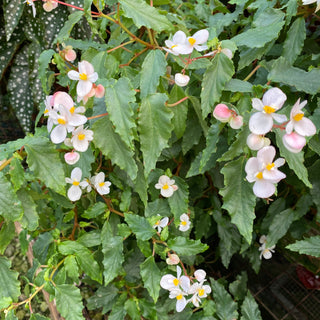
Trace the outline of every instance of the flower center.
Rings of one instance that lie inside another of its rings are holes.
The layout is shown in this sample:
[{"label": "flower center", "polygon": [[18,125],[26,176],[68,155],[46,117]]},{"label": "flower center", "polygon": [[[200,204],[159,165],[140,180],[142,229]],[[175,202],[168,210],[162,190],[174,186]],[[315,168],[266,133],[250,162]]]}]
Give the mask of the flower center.
[{"label": "flower center", "polygon": [[263,175],[262,172],[260,172],[255,176],[259,179],[263,179]]},{"label": "flower center", "polygon": [[199,289],[198,292],[199,296],[203,296],[205,292],[204,289]]},{"label": "flower center", "polygon": [[44,114],[48,113],[50,111],[46,109],[44,112]]},{"label": "flower center", "polygon": [[297,114],[292,118],[296,121],[298,121],[302,120],[302,119],[304,115],[303,113],[299,113]]},{"label": "flower center", "polygon": [[75,180],[75,182],[74,180],[72,184],[75,186],[77,186],[81,183],[79,182]]},{"label": "flower center", "polygon": [[59,119],[57,120],[59,124],[65,125],[66,123],[67,122],[63,119],[61,118],[57,118]]},{"label": "flower center", "polygon": [[73,107],[71,107],[69,111],[70,111],[71,114],[73,114],[75,110],[75,109],[74,105]]},{"label": "flower center", "polygon": [[270,171],[275,165],[274,163],[269,164],[271,163],[269,163],[266,167],[266,169]]},{"label": "flower center", "polygon": [[171,48],[172,49],[178,46],[179,45],[175,45],[171,46]]},{"label": "flower center", "polygon": [[185,221],[181,221],[181,225],[186,226],[187,224],[187,222]]},{"label": "flower center", "polygon": [[166,185],[163,185],[162,189],[167,190],[169,188],[168,184],[164,184]]},{"label": "flower center", "polygon": [[268,114],[274,113],[276,110],[275,108],[268,106],[264,106],[263,110]]},{"label": "flower center", "polygon": [[179,282],[179,279],[175,278],[173,281],[173,284],[176,286],[178,286]]},{"label": "flower center", "polygon": [[100,182],[99,185],[101,187],[103,187],[105,184],[105,182]]},{"label": "flower center", "polygon": [[184,297],[182,296],[184,295],[180,294],[177,296],[176,297],[177,300],[180,300]]},{"label": "flower center", "polygon": [[84,80],[84,81],[88,79],[86,74],[84,73],[83,73],[79,74],[79,76],[80,80]]},{"label": "flower center", "polygon": [[194,38],[190,37],[188,40],[188,41],[192,47],[195,43],[196,41]]},{"label": "flower center", "polygon": [[159,225],[160,223],[160,221],[159,220],[154,224]]},{"label": "flower center", "polygon": [[85,134],[79,134],[78,137],[79,140],[84,140],[85,138]]}]

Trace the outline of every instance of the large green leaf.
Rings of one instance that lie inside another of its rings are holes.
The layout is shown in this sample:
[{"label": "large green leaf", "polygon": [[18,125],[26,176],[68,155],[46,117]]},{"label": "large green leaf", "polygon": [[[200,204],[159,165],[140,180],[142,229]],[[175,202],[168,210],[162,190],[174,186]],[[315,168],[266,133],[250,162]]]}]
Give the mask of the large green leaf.
[{"label": "large green leaf", "polygon": [[21,202],[23,209],[23,216],[21,222],[22,226],[28,230],[33,231],[38,227],[38,220],[39,218],[38,213],[36,209],[36,205],[28,191],[24,189],[20,189],[17,193],[18,198]]},{"label": "large green leaf", "polygon": [[165,30],[172,30],[173,26],[165,16],[160,14],[156,8],[150,6],[143,0],[137,0],[133,1],[129,0],[119,0],[122,6],[126,17],[132,18],[135,24],[139,28],[145,26],[153,29],[159,32]]},{"label": "large green leaf", "polygon": [[8,245],[12,240],[15,236],[15,226],[13,222],[12,221],[8,221],[3,223],[1,228],[0,231],[0,254],[3,255],[3,254],[6,249]]},{"label": "large green leaf", "polygon": [[106,86],[105,99],[106,105],[110,118],[110,119],[115,127],[115,132],[119,134],[127,146],[133,149],[133,139],[132,128],[135,128],[136,126],[133,116],[134,113],[132,107],[132,103],[135,102],[135,92],[128,78],[121,78],[116,82],[111,82]]},{"label": "large green leaf", "polygon": [[298,252],[301,254],[305,254],[320,258],[320,236],[318,235],[319,236],[314,236],[304,240],[298,241],[294,243],[287,246],[285,247],[290,250]]},{"label": "large green leaf", "polygon": [[3,175],[1,171],[0,173],[0,191],[1,189],[0,196],[0,215],[1,215],[7,220],[14,221],[18,220],[22,217],[23,211],[20,200],[18,198],[10,182]]},{"label": "large green leaf", "polygon": [[79,289],[73,285],[67,284],[63,284],[61,285],[56,285],[55,289],[55,293],[57,309],[66,320],[84,320],[82,313],[83,306],[81,294]]},{"label": "large green leaf", "polygon": [[143,61],[140,74],[141,74],[140,80],[141,96],[143,98],[150,94],[155,93],[161,76],[165,75],[166,71],[167,62],[165,56],[163,52],[159,50],[151,50],[147,55]]},{"label": "large green leaf", "polygon": [[64,194],[65,190],[65,176],[62,163],[59,157],[59,154],[54,145],[45,137],[38,137],[34,136],[33,139],[29,139],[25,145],[25,149],[27,153],[27,162],[29,166],[30,170],[32,170],[36,178],[40,179],[46,186],[56,191],[57,193]]},{"label": "large green leaf", "polygon": [[231,222],[237,226],[241,234],[250,245],[251,242],[253,226],[253,221],[255,218],[254,209],[256,201],[256,197],[253,193],[252,187],[245,179],[246,174],[244,168],[245,170],[246,157],[239,157],[237,160],[227,163],[221,171],[224,175],[224,181],[225,187],[219,192],[223,197],[223,204],[222,208],[226,209],[229,213],[231,217]]},{"label": "large green leaf", "polygon": [[113,285],[109,285],[106,287],[101,287],[96,291],[94,295],[87,299],[87,307],[89,310],[93,310],[104,307],[103,308],[102,313],[105,313],[111,310],[118,296],[118,289]]},{"label": "large green leaf", "polygon": [[117,164],[121,169],[125,170],[131,179],[134,180],[137,174],[137,166],[135,161],[133,157],[133,153],[130,149],[121,138],[114,130],[111,122],[107,116],[102,118],[95,122],[92,128],[94,132],[94,138],[93,142],[102,152],[106,156],[113,162],[111,163]]},{"label": "large green leaf", "polygon": [[0,257],[0,308],[2,309],[8,307],[12,302],[16,302],[20,294],[20,283],[17,279],[19,274],[15,271],[11,270],[10,271],[11,263],[6,257]]},{"label": "large green leaf", "polygon": [[161,273],[159,269],[154,260],[154,256],[149,256],[140,266],[140,272],[144,285],[144,286],[148,291],[150,295],[153,299],[155,304],[156,303],[159,296],[160,287]]},{"label": "large green leaf", "polygon": [[283,51],[282,55],[289,63],[293,64],[296,59],[300,53],[303,47],[305,38],[306,38],[306,31],[305,20],[302,16],[294,21],[288,32],[287,37],[284,43]]},{"label": "large green leaf", "polygon": [[221,95],[226,83],[231,79],[234,73],[234,69],[233,62],[226,55],[222,53],[218,53],[214,58],[210,67],[206,71],[204,75],[202,83],[201,100],[202,115],[204,119],[213,109],[213,105],[220,100]]},{"label": "large green leaf", "polygon": [[108,318],[108,320],[123,320],[127,313],[124,307],[125,302],[127,299],[127,294],[125,293],[123,293],[118,299],[114,305],[113,304],[112,310]]},{"label": "large green leaf", "polygon": [[303,163],[304,163],[304,153],[305,152],[301,151],[298,153],[293,153],[288,150],[284,145],[282,141],[282,139],[283,133],[279,130],[281,129],[275,129],[277,145],[279,146],[281,156],[285,159],[289,166],[295,173],[300,180],[304,182],[305,185],[311,188],[312,186],[308,179],[308,172],[306,168]]},{"label": "large green leaf", "polygon": [[262,320],[260,312],[257,303],[250,292],[249,290],[247,294],[247,295],[241,307],[241,312],[242,316],[241,316],[240,320]]},{"label": "large green leaf", "polygon": [[168,146],[168,141],[171,135],[173,128],[171,121],[173,114],[165,107],[165,103],[168,98],[165,94],[156,93],[156,94],[150,95],[142,100],[139,116],[139,127],[141,146],[141,150],[143,155],[146,177],[153,168],[154,170],[158,157],[163,149]]},{"label": "large green leaf", "polygon": [[125,220],[128,224],[133,233],[136,235],[137,239],[143,240],[144,241],[148,240],[153,236],[157,233],[156,232],[147,219],[143,217],[136,214],[129,214],[125,213]]},{"label": "large green leaf", "polygon": [[199,240],[194,240],[183,237],[177,237],[172,239],[168,240],[168,247],[173,250],[179,255],[195,255],[202,252],[206,251],[209,247],[205,244],[201,243],[201,241]]},{"label": "large green leaf", "polygon": [[84,13],[84,12],[79,10],[69,15],[68,19],[65,23],[63,27],[60,31],[55,40],[55,42],[63,42],[64,40],[68,40],[69,37],[70,39],[70,34],[75,24],[79,22],[82,17]]}]

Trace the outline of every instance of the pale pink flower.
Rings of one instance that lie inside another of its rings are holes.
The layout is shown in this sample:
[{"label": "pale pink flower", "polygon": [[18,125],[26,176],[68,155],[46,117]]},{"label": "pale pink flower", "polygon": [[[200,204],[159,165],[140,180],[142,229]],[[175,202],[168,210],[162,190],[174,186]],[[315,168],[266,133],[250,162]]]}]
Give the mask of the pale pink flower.
[{"label": "pale pink flower", "polygon": [[184,45],[186,41],[187,38],[185,33],[182,31],[177,31],[173,36],[172,40],[165,40],[165,43],[167,47],[163,47],[164,50],[174,55],[178,56],[180,53],[179,51],[180,47]]},{"label": "pale pink flower", "polygon": [[298,133],[294,132],[289,133],[291,134],[285,133],[287,134],[283,135],[282,140],[284,145],[290,152],[297,153],[301,151],[306,144],[306,140],[305,137],[301,136]]},{"label": "pale pink flower", "polygon": [[58,2],[54,0],[44,0],[43,8],[46,12],[50,12],[54,9],[57,8],[58,4]]},{"label": "pale pink flower", "polygon": [[169,265],[177,265],[180,261],[179,257],[177,256],[179,255],[173,254],[168,253],[169,257],[166,259],[166,263]]},{"label": "pale pink flower", "polygon": [[63,51],[64,52],[64,56],[67,61],[72,62],[76,59],[77,56],[75,51],[73,50],[71,46],[67,46]]},{"label": "pale pink flower", "polygon": [[163,228],[167,226],[169,221],[169,218],[168,217],[164,217],[163,219],[157,221],[153,226],[153,228],[157,229],[158,233],[160,233],[162,229]]},{"label": "pale pink flower", "polygon": [[181,86],[179,87],[183,87],[185,86],[189,83],[190,79],[191,78],[187,75],[182,74],[180,73],[176,73],[175,76],[175,81],[176,85]]},{"label": "pale pink flower", "polygon": [[71,178],[65,178],[65,180],[68,184],[69,183],[73,185],[68,189],[67,195],[68,197],[71,201],[75,201],[79,200],[82,194],[82,190],[81,190],[80,186],[82,186],[81,178],[82,176],[82,170],[78,167],[77,167],[73,169],[71,173]]},{"label": "pale pink flower", "polygon": [[199,269],[195,271],[194,274],[195,278],[200,282],[205,280],[206,276],[206,272],[202,269]]},{"label": "pale pink flower", "polygon": [[109,194],[110,193],[110,189],[109,187],[111,186],[111,182],[107,181],[105,181],[105,174],[102,172],[100,172],[94,177],[93,182],[94,180],[94,185],[98,193],[101,195]]},{"label": "pale pink flower", "polygon": [[89,142],[93,140],[93,132],[92,130],[84,129],[82,125],[77,128],[77,129],[73,131],[71,141],[73,146],[75,150],[82,152],[84,152],[88,149],[89,143]]},{"label": "pale pink flower", "polygon": [[64,158],[67,164],[72,165],[76,163],[80,158],[80,156],[78,152],[73,151],[71,152],[65,153]]},{"label": "pale pink flower", "polygon": [[105,94],[105,89],[102,84],[97,85],[93,84],[91,91],[86,95],[83,97],[78,96],[78,101],[79,103],[82,99],[84,103],[87,103],[88,99],[91,97],[95,96],[97,98],[102,98]]},{"label": "pale pink flower", "polygon": [[238,129],[242,127],[243,125],[243,117],[240,115],[235,115],[237,116],[232,116],[229,122],[230,127],[233,129]]},{"label": "pale pink flower", "polygon": [[162,175],[161,177],[160,175],[158,182],[155,186],[156,189],[160,189],[160,192],[163,197],[171,197],[173,194],[178,188],[175,184],[174,186],[175,180],[171,179],[167,176],[166,175]]},{"label": "pale pink flower", "polygon": [[265,137],[262,135],[257,135],[253,133],[250,133],[247,138],[246,142],[248,146],[251,150],[259,150],[264,147],[270,145],[270,139]]},{"label": "pale pink flower", "polygon": [[224,123],[229,122],[230,127],[234,129],[238,129],[242,127],[243,123],[243,117],[239,115],[233,110],[229,109],[228,105],[222,104],[218,104],[215,108],[213,112],[213,116],[218,120]]},{"label": "pale pink flower", "polygon": [[189,230],[191,223],[189,219],[189,216],[185,213],[184,213],[180,216],[180,220],[179,229],[180,231],[184,232],[188,230]]}]

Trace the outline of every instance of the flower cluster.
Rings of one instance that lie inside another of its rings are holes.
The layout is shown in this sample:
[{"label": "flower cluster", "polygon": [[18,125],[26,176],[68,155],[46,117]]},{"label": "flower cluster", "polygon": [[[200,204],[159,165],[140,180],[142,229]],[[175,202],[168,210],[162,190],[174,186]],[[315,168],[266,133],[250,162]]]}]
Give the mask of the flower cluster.
[{"label": "flower cluster", "polygon": [[218,120],[224,123],[229,123],[230,127],[234,129],[238,129],[242,127],[243,123],[243,117],[239,115],[233,110],[229,109],[227,105],[223,104],[218,104],[215,108],[213,112],[213,116]]},{"label": "flower cluster", "polygon": [[259,249],[259,251],[261,251],[260,255],[260,259],[262,259],[262,257],[266,259],[270,259],[272,257],[272,253],[276,252],[274,251],[275,245],[274,245],[270,247],[266,247],[267,243],[267,239],[265,235],[262,235],[259,240],[259,241],[261,245]]},{"label": "flower cluster", "polygon": [[[197,280],[197,282],[194,282],[191,286],[189,277],[185,275],[181,275],[182,269],[177,265],[177,275],[176,277],[170,274],[167,274],[162,277],[160,282],[160,286],[164,289],[169,291],[169,299],[176,299],[176,311],[181,312],[186,306],[190,301],[194,306],[199,307],[199,302],[200,304],[202,298],[206,298],[208,294],[212,293],[209,285],[204,285],[206,275],[205,271],[200,269],[195,271],[193,280]],[[192,295],[189,299],[185,299],[187,295]]]}]

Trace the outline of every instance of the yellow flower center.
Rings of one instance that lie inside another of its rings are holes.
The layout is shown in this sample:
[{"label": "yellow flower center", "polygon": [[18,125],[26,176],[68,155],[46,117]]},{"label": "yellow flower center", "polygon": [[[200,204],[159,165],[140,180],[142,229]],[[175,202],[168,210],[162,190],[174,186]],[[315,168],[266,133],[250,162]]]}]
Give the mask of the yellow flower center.
[{"label": "yellow flower center", "polygon": [[185,221],[181,221],[181,225],[186,226],[187,224],[187,222]]},{"label": "yellow flower center", "polygon": [[63,124],[62,125],[66,124],[66,121],[64,119],[60,118],[57,119],[59,120],[57,120],[59,124]]},{"label": "yellow flower center", "polygon": [[75,109],[74,105],[73,107],[71,107],[69,111],[70,111],[71,114],[73,114],[75,110]]},{"label": "yellow flower center", "polygon": [[160,223],[160,221],[159,220],[154,224],[159,225]]},{"label": "yellow flower center", "polygon": [[199,296],[203,296],[205,292],[204,289],[199,289],[198,292]]},{"label": "yellow flower center", "polygon": [[304,115],[303,113],[299,113],[297,114],[292,118],[296,121],[298,121],[302,120],[302,119]]},{"label": "yellow flower center", "polygon": [[44,112],[44,114],[48,113],[50,111],[46,109]]},{"label": "yellow flower center", "polygon": [[175,48],[176,46],[177,48],[177,45],[173,45],[172,47],[171,45],[171,49]]},{"label": "yellow flower center", "polygon": [[179,279],[175,278],[173,281],[173,284],[176,286],[178,286],[179,282]]},{"label": "yellow flower center", "polygon": [[169,188],[168,184],[164,184],[166,185],[163,185],[162,189],[167,190]]},{"label": "yellow flower center", "polygon": [[269,163],[266,167],[266,169],[270,171],[275,165],[274,163],[269,164],[271,163]]},{"label": "yellow flower center", "polygon": [[79,74],[80,81],[81,80],[87,80],[88,78],[86,74],[84,73],[83,73]]},{"label": "yellow flower center", "polygon": [[263,179],[263,175],[262,172],[260,172],[255,176],[259,179]]},{"label": "yellow flower center", "polygon": [[264,106],[263,110],[268,114],[274,113],[276,110],[275,108],[268,106]]},{"label": "yellow flower center", "polygon": [[78,186],[80,183],[81,182],[75,181],[74,180],[72,184],[75,186]]},{"label": "yellow flower center", "polygon": [[84,140],[85,138],[85,134],[79,134],[78,137],[79,140]]},{"label": "yellow flower center", "polygon": [[183,295],[181,294],[177,296],[176,297],[177,300],[181,300],[183,297]]},{"label": "yellow flower center", "polygon": [[195,43],[196,41],[194,38],[190,37],[188,40],[188,41],[192,47]]},{"label": "yellow flower center", "polygon": [[98,184],[100,185],[98,186],[103,187],[105,184],[105,182],[102,182]]}]

